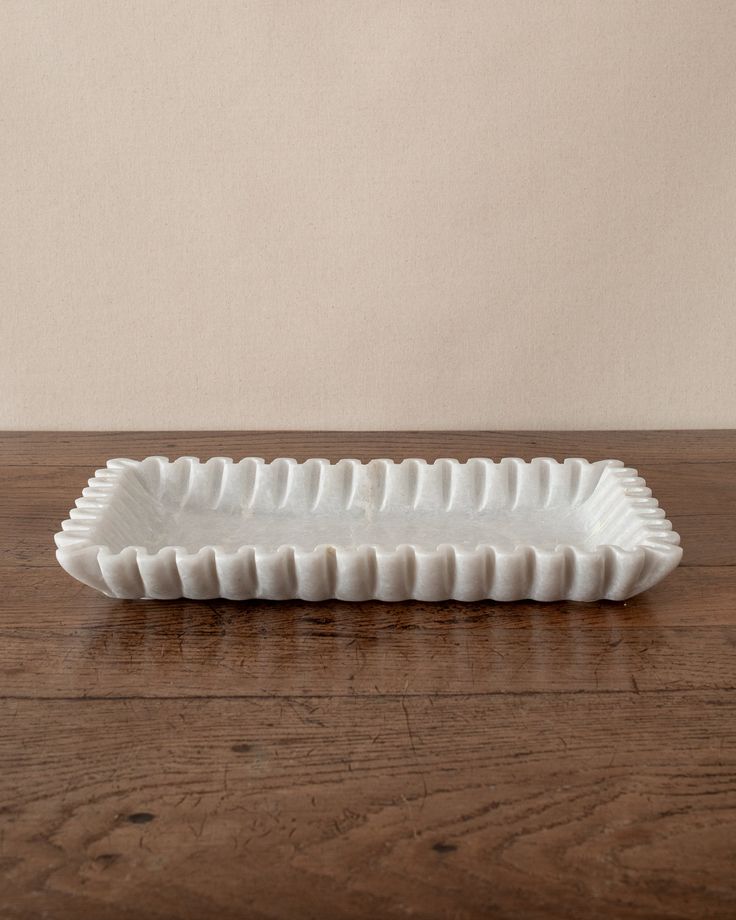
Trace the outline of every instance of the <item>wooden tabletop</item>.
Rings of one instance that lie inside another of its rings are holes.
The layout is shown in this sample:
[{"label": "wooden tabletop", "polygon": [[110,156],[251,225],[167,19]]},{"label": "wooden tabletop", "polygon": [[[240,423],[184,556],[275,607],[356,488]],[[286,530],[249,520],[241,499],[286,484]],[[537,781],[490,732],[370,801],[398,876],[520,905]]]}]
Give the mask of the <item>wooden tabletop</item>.
[{"label": "wooden tabletop", "polygon": [[[486,917],[734,918],[736,909],[736,431],[612,433],[0,433],[0,915],[10,918],[303,918]],[[95,469],[111,456],[210,456],[373,457],[572,456],[618,458],[639,469],[682,537],[684,562],[665,582],[626,603],[410,603],[140,602],[109,599],[71,579],[55,562],[52,535]]]}]

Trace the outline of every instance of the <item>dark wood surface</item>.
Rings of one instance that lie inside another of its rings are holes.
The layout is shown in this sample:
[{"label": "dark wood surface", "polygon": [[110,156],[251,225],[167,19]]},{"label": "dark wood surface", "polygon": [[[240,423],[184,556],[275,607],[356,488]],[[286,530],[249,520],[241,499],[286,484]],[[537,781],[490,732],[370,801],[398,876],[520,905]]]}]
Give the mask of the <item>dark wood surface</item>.
[{"label": "dark wood surface", "polygon": [[[0,916],[10,918],[304,918],[487,917],[734,918],[736,903],[736,431],[682,432],[432,433],[2,433],[0,445]],[[142,602],[110,600],[69,578],[55,562],[51,537],[93,471],[110,457],[152,455],[329,457],[550,456],[618,457],[644,474],[683,539],[684,564],[663,583],[626,603],[513,604]]]}]

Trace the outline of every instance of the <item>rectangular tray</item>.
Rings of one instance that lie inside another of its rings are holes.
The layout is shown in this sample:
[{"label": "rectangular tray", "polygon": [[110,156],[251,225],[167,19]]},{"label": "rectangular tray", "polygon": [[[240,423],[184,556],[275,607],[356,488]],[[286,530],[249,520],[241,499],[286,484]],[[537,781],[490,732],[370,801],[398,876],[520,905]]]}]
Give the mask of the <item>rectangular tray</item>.
[{"label": "rectangular tray", "polygon": [[455,459],[390,461],[314,460],[213,459],[150,457],[144,460],[114,459],[96,473],[55,537],[58,561],[73,577],[111,597],[123,598],[338,599],[350,601],[379,600],[570,600],[623,599],[649,588],[676,567],[682,555],[678,537],[642,479],[619,460],[549,459],[472,459],[462,464]]}]

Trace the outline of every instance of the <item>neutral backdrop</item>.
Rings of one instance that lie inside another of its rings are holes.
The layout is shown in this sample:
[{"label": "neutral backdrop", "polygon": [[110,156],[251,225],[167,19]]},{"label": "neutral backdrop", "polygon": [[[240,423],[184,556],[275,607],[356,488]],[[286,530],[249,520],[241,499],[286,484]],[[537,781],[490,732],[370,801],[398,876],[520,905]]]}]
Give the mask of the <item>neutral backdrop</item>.
[{"label": "neutral backdrop", "polygon": [[0,428],[155,428],[716,427],[736,425],[736,2],[705,0],[482,0],[237,2],[96,0],[4,3],[0,4],[0,311]]}]

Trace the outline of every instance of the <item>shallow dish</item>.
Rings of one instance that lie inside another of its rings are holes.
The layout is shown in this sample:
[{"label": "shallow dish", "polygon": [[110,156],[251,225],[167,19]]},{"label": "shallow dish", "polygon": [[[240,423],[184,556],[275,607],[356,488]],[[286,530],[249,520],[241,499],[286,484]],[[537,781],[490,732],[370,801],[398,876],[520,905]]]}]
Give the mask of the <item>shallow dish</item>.
[{"label": "shallow dish", "polygon": [[109,596],[121,598],[342,599],[350,601],[377,600],[568,600],[623,599],[649,588],[675,568],[681,557],[680,540],[641,477],[617,460],[502,459],[440,460],[369,461],[312,459],[300,464],[285,457],[266,464],[260,457],[240,460],[150,457],[144,460],[114,459],[96,473],[55,537],[58,561],[72,576]]}]

